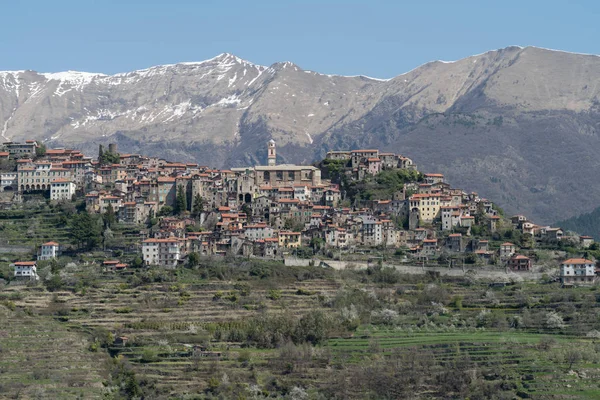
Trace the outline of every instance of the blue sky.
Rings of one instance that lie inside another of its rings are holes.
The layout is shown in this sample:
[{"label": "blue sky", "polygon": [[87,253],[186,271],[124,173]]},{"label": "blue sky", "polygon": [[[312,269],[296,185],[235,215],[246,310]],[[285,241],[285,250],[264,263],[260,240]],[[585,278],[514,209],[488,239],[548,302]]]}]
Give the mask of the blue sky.
[{"label": "blue sky", "polygon": [[454,60],[510,45],[531,45],[574,52],[600,54],[599,28],[600,6],[598,1],[506,0],[501,1],[421,0],[416,1],[288,0],[172,0],[168,1],[148,0],[33,0],[4,2],[0,30],[0,70],[32,69],[42,72],[73,70],[109,73],[123,72],[159,64],[204,60],[223,52],[229,52],[256,63],[266,65],[279,61],[292,61],[303,68],[325,73],[352,75],[361,74],[383,78],[392,77],[432,60]]}]

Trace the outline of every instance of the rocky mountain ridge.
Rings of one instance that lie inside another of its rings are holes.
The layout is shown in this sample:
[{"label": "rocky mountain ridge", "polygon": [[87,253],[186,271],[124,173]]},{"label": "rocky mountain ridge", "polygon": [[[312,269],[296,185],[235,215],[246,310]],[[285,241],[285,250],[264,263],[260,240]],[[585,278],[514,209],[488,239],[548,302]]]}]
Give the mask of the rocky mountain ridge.
[{"label": "rocky mountain ridge", "polygon": [[94,155],[99,143],[117,142],[122,152],[137,152],[220,167],[264,163],[266,156],[265,144],[271,137],[277,141],[281,162],[308,163],[322,157],[327,150],[375,146],[408,155],[425,171],[443,172],[453,184],[476,191],[499,202],[509,211],[523,211],[539,222],[550,222],[593,209],[600,192],[598,150],[600,146],[600,57],[514,46],[451,62],[433,61],[389,80],[318,74],[288,62],[260,66],[225,53],[206,61],[158,66],[132,72],[109,75],[77,72],[39,73],[32,71],[0,72],[0,117],[3,140],[41,139],[52,146],[73,146]]}]

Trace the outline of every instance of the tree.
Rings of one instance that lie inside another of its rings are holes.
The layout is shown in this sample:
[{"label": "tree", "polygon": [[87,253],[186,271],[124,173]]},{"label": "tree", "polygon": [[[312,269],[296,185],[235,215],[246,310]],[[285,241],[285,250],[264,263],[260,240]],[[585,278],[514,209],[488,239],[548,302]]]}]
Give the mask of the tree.
[{"label": "tree", "polygon": [[318,237],[313,237],[310,242],[310,248],[311,246],[313,250],[316,254],[325,244],[325,242],[322,238]]},{"label": "tree", "polygon": [[192,216],[196,218],[200,217],[200,216],[204,210],[204,200],[199,193],[197,193],[194,198],[193,202],[192,211]]},{"label": "tree", "polygon": [[304,223],[298,218],[294,217],[290,217],[292,218],[287,218],[284,223],[284,228],[285,230],[289,230],[294,232],[298,232],[302,231],[304,227]]},{"label": "tree", "polygon": [[39,143],[35,151],[36,155],[36,157],[43,157],[46,153],[46,148],[45,144],[41,143]]},{"label": "tree", "polygon": [[200,257],[198,253],[197,252],[193,252],[188,255],[188,263],[189,267],[193,268],[199,265],[200,263]]},{"label": "tree", "polygon": [[299,343],[308,342],[314,345],[320,343],[327,338],[330,327],[330,322],[325,314],[321,311],[311,311],[300,319],[294,332],[294,342]]},{"label": "tree", "polygon": [[107,247],[109,248],[113,246],[114,245],[113,241],[114,237],[112,230],[108,227],[104,230],[103,235],[103,246],[105,251]]},{"label": "tree", "polygon": [[577,349],[568,349],[565,354],[565,362],[569,364],[569,370],[572,369],[573,365],[579,362],[583,357],[582,358],[582,353]]},{"label": "tree", "polygon": [[140,256],[136,256],[133,260],[131,264],[132,267],[134,268],[138,268],[143,266],[143,261]]},{"label": "tree", "polygon": [[545,318],[544,323],[545,327],[546,327],[550,329],[561,329],[565,327],[565,324],[563,319],[561,315],[554,311],[549,311],[551,312],[547,312]]},{"label": "tree", "polygon": [[187,199],[182,185],[179,185],[177,189],[176,199],[175,204],[174,210],[175,214],[181,214],[187,211]]},{"label": "tree", "polygon": [[87,249],[91,249],[97,246],[101,241],[101,226],[99,218],[91,215],[87,212],[83,212],[72,217],[70,224],[71,230],[70,235],[78,245],[80,247]]},{"label": "tree", "polygon": [[103,218],[104,224],[107,228],[112,226],[116,221],[116,215],[114,210],[110,202],[106,209],[106,211],[103,215]]},{"label": "tree", "polygon": [[167,216],[172,215],[174,211],[173,207],[166,205],[159,210],[159,211],[157,215],[158,217],[163,216]]}]

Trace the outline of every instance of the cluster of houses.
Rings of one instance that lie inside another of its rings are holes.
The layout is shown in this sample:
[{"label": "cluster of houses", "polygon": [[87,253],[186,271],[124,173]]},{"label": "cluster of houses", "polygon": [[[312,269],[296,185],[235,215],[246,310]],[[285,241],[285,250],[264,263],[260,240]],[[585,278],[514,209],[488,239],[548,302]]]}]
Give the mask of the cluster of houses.
[{"label": "cluster of houses", "polygon": [[[42,193],[52,200],[66,201],[83,196],[89,213],[105,213],[112,210],[120,223],[151,226],[167,207],[177,208],[179,196],[184,196],[187,209],[177,216],[163,216],[152,229],[146,229],[139,246],[144,264],[174,267],[182,262],[192,252],[207,256],[232,254],[250,257],[279,258],[305,246],[354,251],[372,248],[406,248],[408,253],[418,260],[436,258],[443,254],[459,257],[471,252],[485,263],[501,262],[514,271],[529,271],[532,267],[532,260],[519,252],[517,245],[507,242],[492,251],[487,240],[478,240],[471,232],[475,226],[483,227],[492,234],[498,230],[503,221],[491,201],[452,187],[441,174],[424,174],[419,182],[410,182],[390,198],[365,201],[351,208],[338,185],[322,177],[318,167],[277,163],[275,141],[267,143],[267,165],[218,170],[192,163],[179,163],[133,154],[119,154],[115,145],[109,145],[111,164],[86,157],[79,151],[68,149],[49,149],[42,155],[37,152],[38,145],[34,140],[23,143],[5,143],[0,156],[16,162],[15,170],[1,172],[2,190],[13,192],[16,199],[31,193]],[[361,180],[385,170],[396,169],[417,170],[412,160],[400,155],[372,150],[352,150],[327,152],[327,159],[339,161],[346,166],[344,172],[351,179]],[[537,225],[518,215],[511,218],[512,227],[531,237],[559,241],[564,239],[564,232],[558,228]],[[51,241],[41,246],[39,261],[57,257],[60,247]],[[576,262],[571,262],[572,269],[564,268],[565,277],[576,279],[581,276]],[[19,276],[35,275],[35,266],[19,265]],[[115,260],[104,266],[105,270],[123,270],[128,266]],[[586,248],[593,242],[592,238],[581,236],[581,245]]]}]

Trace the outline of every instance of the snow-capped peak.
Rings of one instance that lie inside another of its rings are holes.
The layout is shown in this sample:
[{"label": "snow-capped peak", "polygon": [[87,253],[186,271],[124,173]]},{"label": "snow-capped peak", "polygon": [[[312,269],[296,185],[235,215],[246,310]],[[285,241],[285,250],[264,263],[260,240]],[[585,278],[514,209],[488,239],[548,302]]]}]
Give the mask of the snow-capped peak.
[{"label": "snow-capped peak", "polygon": [[48,80],[58,80],[62,82],[74,83],[78,83],[83,84],[88,83],[92,80],[97,77],[104,77],[107,75],[100,73],[93,73],[74,71],[63,71],[65,72],[47,73],[40,73],[39,75],[43,76]]}]

